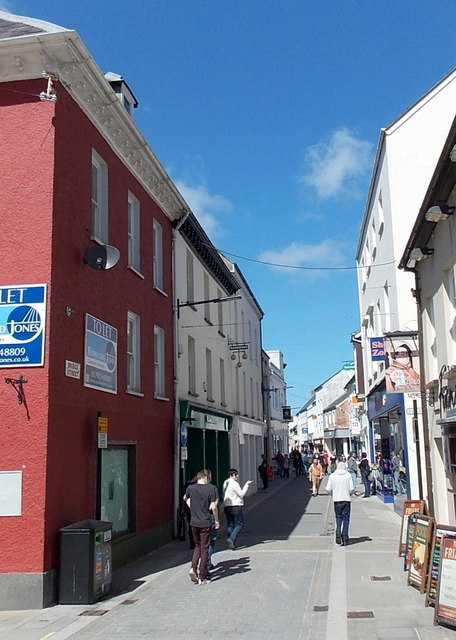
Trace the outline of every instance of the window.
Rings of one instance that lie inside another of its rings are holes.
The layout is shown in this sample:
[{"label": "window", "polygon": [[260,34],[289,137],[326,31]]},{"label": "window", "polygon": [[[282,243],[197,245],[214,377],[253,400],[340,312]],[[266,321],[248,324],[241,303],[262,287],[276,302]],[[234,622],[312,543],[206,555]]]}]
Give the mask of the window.
[{"label": "window", "polygon": [[186,273],[187,295],[187,302],[195,302],[194,291],[194,278],[193,257],[190,252],[187,252],[186,263]]},{"label": "window", "polygon": [[[210,299],[210,292],[209,277],[207,273],[203,273],[203,299],[206,301]],[[204,318],[207,322],[211,324],[210,313],[210,309],[211,303],[207,302],[204,305]]]},{"label": "window", "polygon": [[188,390],[190,395],[196,396],[196,379],[195,340],[190,336],[188,336]]},{"label": "window", "polygon": [[212,358],[212,354],[210,350],[206,348],[206,384],[207,400],[214,403],[213,393]]},{"label": "window", "polygon": [[[218,316],[218,333],[223,336],[224,336],[224,331],[223,310],[223,303],[219,303],[215,306],[217,306]],[[222,297],[222,292],[219,290],[217,290],[217,297],[220,298]]]},{"label": "window", "polygon": [[224,361],[221,357],[219,362],[220,380],[220,398],[221,404],[222,406],[226,406],[225,378],[225,363]]},{"label": "window", "polygon": [[127,391],[140,393],[140,317],[136,314],[128,310],[127,317]]},{"label": "window", "polygon": [[137,198],[130,192],[128,194],[128,266],[140,273],[140,204]]},{"label": "window", "polygon": [[110,445],[105,449],[99,449],[100,471],[98,487],[98,511],[100,520],[112,522],[113,535],[121,535],[135,531],[136,526],[134,516],[136,511],[135,504],[135,447],[131,445]]},{"label": "window", "polygon": [[161,226],[155,219],[153,222],[153,281],[154,287],[164,292],[163,271],[163,231]]},{"label": "window", "polygon": [[92,207],[91,238],[103,244],[108,244],[108,168],[106,163],[96,151],[92,149]]},{"label": "window", "polygon": [[156,325],[154,328],[154,369],[155,391],[155,397],[165,398],[166,394],[165,389],[165,337],[164,330]]}]

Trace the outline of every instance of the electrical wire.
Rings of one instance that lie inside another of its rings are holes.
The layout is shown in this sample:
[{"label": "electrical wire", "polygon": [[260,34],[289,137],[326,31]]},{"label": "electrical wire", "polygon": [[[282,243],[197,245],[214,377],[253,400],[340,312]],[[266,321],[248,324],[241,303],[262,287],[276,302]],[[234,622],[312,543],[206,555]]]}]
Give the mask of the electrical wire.
[{"label": "electrical wire", "polygon": [[303,270],[316,270],[331,271],[354,270],[358,270],[385,266],[395,264],[395,260],[383,263],[368,265],[340,267],[321,267],[307,266],[291,265],[269,262],[251,258],[220,250],[219,250],[222,254],[255,263],[271,266],[290,269]]}]

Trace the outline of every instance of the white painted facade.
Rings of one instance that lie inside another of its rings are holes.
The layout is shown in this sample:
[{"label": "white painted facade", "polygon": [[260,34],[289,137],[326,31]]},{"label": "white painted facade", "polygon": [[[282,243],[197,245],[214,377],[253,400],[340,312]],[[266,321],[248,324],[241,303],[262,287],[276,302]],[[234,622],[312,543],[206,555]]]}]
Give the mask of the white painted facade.
[{"label": "white painted facade", "polygon": [[[413,332],[418,330],[416,303],[410,293],[415,284],[413,274],[398,270],[398,264],[404,248],[404,239],[408,237],[428,186],[454,116],[456,100],[456,71],[453,70],[390,125],[381,131],[357,252],[359,307],[362,330],[363,360],[365,391],[371,427],[373,411],[378,416],[382,405],[388,406],[388,397],[382,390],[385,368],[384,362],[372,362],[369,339],[393,332]],[[419,467],[425,464],[423,446],[417,451],[413,424],[417,406],[420,440],[423,444],[423,433],[421,425],[421,408],[419,394],[404,393],[400,404],[392,410],[383,414],[384,428],[402,438],[407,447],[409,471],[409,491],[413,499],[426,492],[425,478],[419,480]],[[371,429],[368,434],[370,454],[374,452],[374,437]]]},{"label": "white painted facade", "polygon": [[265,352],[268,357],[269,383],[265,397],[268,404],[267,416],[269,417],[269,425],[271,447],[270,456],[274,457],[278,451],[285,453],[289,451],[289,422],[283,419],[283,407],[287,405],[286,393],[285,366],[283,360],[283,355],[281,351],[276,350]]},{"label": "white painted facade", "polygon": [[[420,302],[420,332],[422,339],[422,371],[426,414],[426,431],[429,435],[429,450],[433,505],[433,514],[437,522],[454,526],[456,522],[456,242],[456,219],[453,213],[447,219],[434,223],[426,221],[425,215],[429,208],[444,203],[452,207],[456,207],[456,164],[451,153],[456,143],[456,122],[453,123],[423,202],[419,211],[401,263],[402,268],[415,270],[416,276],[415,288]],[[433,255],[416,262],[410,260],[410,252],[416,246],[433,248]]]},{"label": "white painted facade", "polygon": [[[241,479],[257,481],[257,470],[264,448],[265,429],[261,388],[261,322],[263,313],[241,273],[234,264],[219,254],[193,215],[183,216],[181,226],[177,225],[174,239],[176,318],[176,372],[177,422],[187,418],[190,432],[194,434],[196,428],[204,431],[198,451],[193,451],[194,464],[201,468],[205,466],[217,469],[216,482],[220,486],[230,467],[238,468]],[[213,431],[218,431],[213,445],[209,441],[215,437]],[[181,467],[188,471],[185,461],[181,461]]]},{"label": "white painted facade", "polygon": [[315,389],[314,395],[315,401],[315,418],[313,426],[312,441],[320,447],[325,447],[325,412],[344,392],[345,387],[349,381],[353,376],[353,372],[342,369]]}]

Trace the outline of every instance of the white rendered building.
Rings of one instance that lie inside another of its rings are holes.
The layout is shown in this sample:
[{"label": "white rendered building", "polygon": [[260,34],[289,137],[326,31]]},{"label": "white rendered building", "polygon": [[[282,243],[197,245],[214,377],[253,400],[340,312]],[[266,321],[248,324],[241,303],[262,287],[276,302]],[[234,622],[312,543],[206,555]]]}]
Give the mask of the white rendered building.
[{"label": "white rendered building", "polygon": [[[403,449],[407,471],[407,492],[411,498],[427,497],[425,474],[421,472],[425,465],[420,396],[419,392],[388,392],[385,383],[386,365],[380,342],[390,335],[388,341],[393,345],[408,344],[415,357],[418,352],[416,303],[409,293],[415,284],[412,274],[397,270],[404,246],[404,239],[408,238],[453,119],[456,101],[456,71],[453,70],[393,122],[381,131],[357,251],[359,301],[362,331],[364,382],[369,423],[369,452],[372,459],[376,451],[385,459],[390,458],[394,449]],[[414,423],[419,424],[419,430],[414,430]]]}]

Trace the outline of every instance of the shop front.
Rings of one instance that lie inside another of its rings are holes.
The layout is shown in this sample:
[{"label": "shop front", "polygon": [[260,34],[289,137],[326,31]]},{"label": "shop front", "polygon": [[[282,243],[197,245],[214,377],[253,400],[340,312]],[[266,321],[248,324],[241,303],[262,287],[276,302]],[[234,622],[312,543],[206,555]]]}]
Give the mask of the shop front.
[{"label": "shop front", "polygon": [[186,425],[186,446],[181,448],[181,486],[191,479],[192,475],[202,469],[210,469],[212,476],[212,481],[220,490],[227,472],[231,465],[230,460],[230,433],[232,426],[233,416],[190,403],[181,401],[181,425]]},{"label": "shop front", "polygon": [[[368,398],[368,416],[370,428],[368,458],[379,465],[379,472],[377,492],[386,502],[392,502],[394,495],[405,497],[409,492],[408,483],[408,455],[406,422],[403,393],[387,393],[384,381]],[[397,466],[397,458],[400,459],[399,471],[394,472],[393,466]]]}]

